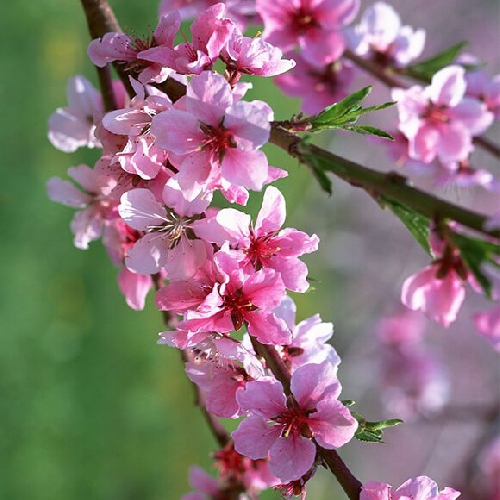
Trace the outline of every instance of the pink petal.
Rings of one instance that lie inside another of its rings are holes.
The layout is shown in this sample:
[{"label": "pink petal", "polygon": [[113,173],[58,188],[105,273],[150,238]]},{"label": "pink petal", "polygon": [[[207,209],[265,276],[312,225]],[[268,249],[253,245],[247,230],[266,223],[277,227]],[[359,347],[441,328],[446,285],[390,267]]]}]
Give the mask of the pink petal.
[{"label": "pink petal", "polygon": [[68,181],[65,181],[57,177],[52,177],[47,183],[47,190],[49,198],[53,201],[58,202],[70,207],[77,208],[85,208],[90,202],[93,199],[87,194],[78,189],[75,185]]},{"label": "pink petal", "polygon": [[473,149],[470,133],[459,123],[449,123],[439,128],[439,140],[437,144],[437,154],[442,162],[448,162],[465,160]]},{"label": "pink petal", "polygon": [[242,409],[264,418],[272,418],[277,416],[286,410],[286,400],[281,383],[275,380],[270,379],[266,380],[252,381],[246,384],[245,390],[237,393],[237,401]]},{"label": "pink petal", "polygon": [[245,187],[251,190],[260,191],[267,179],[268,175],[268,165],[266,156],[261,150],[251,151],[244,151],[234,148],[230,148],[225,150],[224,158],[221,166],[222,170],[222,176],[228,181],[239,186]]},{"label": "pink petal", "polygon": [[311,414],[308,420],[308,424],[313,433],[315,438],[321,446],[327,449],[335,449],[344,445],[353,439],[358,426],[356,419],[352,416],[348,408],[339,401],[329,398],[330,399],[320,401],[317,406],[318,411]]},{"label": "pink petal", "polygon": [[206,71],[198,76],[193,77],[187,89],[186,107],[188,111],[194,115],[199,121],[207,125],[218,128],[227,108],[233,104],[233,99],[230,86],[224,77],[210,71]]},{"label": "pink petal", "polygon": [[126,268],[122,268],[118,276],[118,282],[120,290],[124,295],[127,304],[133,309],[138,310],[142,310],[144,307],[146,297],[153,285],[151,277],[152,276],[133,273]]},{"label": "pink petal", "polygon": [[128,225],[137,230],[144,231],[156,226],[161,225],[167,216],[165,209],[158,202],[153,194],[148,189],[140,188],[129,190],[122,195],[118,209],[120,216]]},{"label": "pink petal", "polygon": [[371,481],[363,485],[360,496],[360,500],[392,500],[392,487],[387,483],[378,482],[374,481]]},{"label": "pink petal", "polygon": [[431,84],[427,89],[428,96],[434,104],[442,106],[456,106],[460,101],[462,99],[466,89],[465,72],[464,68],[460,66],[449,66],[440,70],[433,76]]},{"label": "pink petal", "polygon": [[305,365],[297,369],[293,374],[291,380],[291,390],[295,398],[301,407],[307,409],[315,408],[319,401],[327,394],[333,397],[337,397],[340,393],[341,387],[337,379],[337,371],[335,367],[327,362],[320,364],[311,364]]},{"label": "pink petal", "polygon": [[231,435],[234,441],[235,450],[241,454],[255,460],[267,457],[269,449],[279,436],[281,430],[281,426],[270,426],[260,417],[251,415],[242,421],[236,430]]},{"label": "pink petal", "polygon": [[270,132],[270,122],[273,118],[273,111],[267,104],[261,101],[254,101],[250,102],[244,101],[239,101],[230,107],[226,114],[224,125],[235,137],[239,149],[251,150],[259,148],[268,141]]},{"label": "pink petal", "polygon": [[269,469],[270,473],[278,477],[284,483],[298,479],[306,473],[312,466],[316,455],[316,448],[312,441],[306,439],[293,432],[289,437],[280,437],[275,441],[270,450]]},{"label": "pink petal", "polygon": [[166,257],[168,246],[163,241],[161,233],[148,233],[136,242],[133,247],[127,250],[125,261],[127,268],[134,272],[148,275],[157,273],[162,267]]},{"label": "pink petal", "polygon": [[168,280],[183,280],[192,277],[205,262],[207,258],[206,242],[198,239],[189,240],[186,236],[182,236],[178,244],[169,250],[166,254],[166,259],[163,265],[167,273]]},{"label": "pink petal", "polygon": [[262,203],[262,207],[257,216],[255,227],[257,235],[263,235],[270,232],[280,231],[286,217],[286,206],[284,197],[278,189],[270,185],[265,191]]},{"label": "pink petal", "polygon": [[151,126],[151,133],[156,139],[156,144],[160,147],[179,155],[184,155],[190,152],[196,151],[206,138],[205,134],[200,130],[197,118],[190,113],[178,110],[167,110],[155,116],[152,121]]}]

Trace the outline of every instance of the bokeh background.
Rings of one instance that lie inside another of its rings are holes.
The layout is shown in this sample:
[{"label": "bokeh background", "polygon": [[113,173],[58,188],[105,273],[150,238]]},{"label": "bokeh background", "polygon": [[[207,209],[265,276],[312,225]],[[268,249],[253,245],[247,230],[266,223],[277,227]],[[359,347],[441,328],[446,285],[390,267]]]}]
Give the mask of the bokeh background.
[{"label": "bokeh background", "polygon": [[[193,403],[177,352],[155,344],[162,322],[150,296],[145,312],[128,310],[116,286],[116,273],[99,242],[86,251],[74,249],[69,226],[73,211],[48,201],[44,184],[53,175],[65,177],[67,168],[84,162],[93,165],[97,153],[80,151],[68,156],[52,148],[46,138],[46,121],[56,107],[66,105],[66,80],[80,73],[96,82],[94,71],[85,54],[88,40],[85,21],[78,0],[21,0],[3,3],[0,19],[0,147],[2,166],[0,187],[0,500],[145,500],[176,499],[189,490],[186,471],[191,464],[209,466],[214,443]],[[374,419],[384,417],[376,386],[377,351],[373,338],[377,319],[395,305],[402,280],[427,262],[425,256],[391,214],[380,211],[365,194],[336,180],[331,198],[320,191],[305,169],[270,147],[270,163],[287,168],[291,176],[278,184],[288,197],[289,225],[318,234],[323,242],[317,255],[308,259],[316,290],[297,298],[300,320],[319,311],[325,320],[335,322],[334,344],[344,360],[340,372],[345,398],[357,400],[360,411]],[[443,486],[456,484],[467,462],[472,463],[485,429],[481,419],[450,420],[444,417],[408,424],[387,433],[386,445],[349,444],[342,453],[356,474],[364,480],[377,479],[399,484],[411,475],[429,474]],[[407,24],[428,29],[427,56],[462,39],[471,40],[468,50],[488,63],[493,74],[500,70],[498,53],[500,9],[497,0],[441,0],[422,2],[405,0],[394,2]],[[446,330],[428,322],[428,340],[451,373],[451,400],[454,405],[488,406],[498,398],[499,378],[497,356],[476,333],[465,311],[456,326]],[[123,28],[143,36],[155,28],[157,4],[153,1],[111,0]],[[381,147],[356,136],[333,139],[335,151],[373,167],[390,168]],[[268,100],[282,119],[299,109],[296,101],[281,98],[269,82],[256,82],[250,97]],[[498,194],[450,188],[440,194],[467,204],[479,203],[488,214],[499,207]],[[320,472],[309,488],[308,499],[343,498],[331,476]],[[500,168],[483,154],[476,161],[500,174]],[[374,92],[373,100],[389,100],[386,90]],[[485,308],[486,302],[474,298],[471,306]],[[250,209],[260,206],[258,195]],[[359,87],[370,81],[360,78]]]}]

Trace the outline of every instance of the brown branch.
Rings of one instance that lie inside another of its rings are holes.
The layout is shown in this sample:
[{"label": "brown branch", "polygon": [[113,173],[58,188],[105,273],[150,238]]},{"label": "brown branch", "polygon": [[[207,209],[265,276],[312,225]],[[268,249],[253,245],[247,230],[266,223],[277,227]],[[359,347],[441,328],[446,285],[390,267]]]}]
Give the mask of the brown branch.
[{"label": "brown branch", "polygon": [[479,136],[481,137],[474,137],[473,142],[494,156],[498,158],[500,158],[500,147],[496,144],[487,138],[483,136]]},{"label": "brown branch", "polygon": [[409,87],[407,83],[398,79],[388,72],[386,68],[382,67],[376,63],[359,56],[347,48],[344,52],[343,56],[353,62],[357,66],[373,76],[383,83],[388,87],[393,88],[395,87],[400,88],[407,88]]},{"label": "brown branch", "polygon": [[414,209],[424,216],[434,220],[448,219],[453,220],[466,227],[485,234],[499,238],[500,230],[492,230],[488,231],[483,228],[486,221],[486,217],[436,197],[409,185],[404,177],[397,173],[384,173],[373,170],[347,159],[324,150],[314,145],[305,144],[297,135],[289,133],[281,128],[279,123],[274,123],[272,127],[270,142],[276,145],[301,161],[306,164],[310,163],[309,156],[324,160],[328,170],[353,186],[362,188],[373,196],[385,195]]},{"label": "brown branch", "polygon": [[[121,32],[121,29],[115,16],[114,13],[106,0],[80,0],[86,17],[88,29],[91,39],[102,38],[107,32]],[[128,93],[132,97],[135,93],[130,83],[128,75],[125,70],[123,65],[116,62],[112,65],[118,74]]]},{"label": "brown branch", "polygon": [[[394,76],[392,72],[398,69],[396,68],[389,68],[383,67],[377,63],[359,56],[350,50],[346,50],[343,55],[357,66],[376,78],[390,88],[409,88],[408,83]],[[489,139],[482,136],[473,138],[473,142],[495,157],[500,158],[500,147]],[[407,76],[412,77],[412,73],[401,73]]]},{"label": "brown branch", "polygon": [[107,65],[103,68],[96,67],[98,75],[99,81],[99,85],[104,105],[104,108],[106,112],[112,111],[118,109],[118,106],[116,101],[116,97],[113,91],[113,87],[112,82],[111,73],[109,65]]}]

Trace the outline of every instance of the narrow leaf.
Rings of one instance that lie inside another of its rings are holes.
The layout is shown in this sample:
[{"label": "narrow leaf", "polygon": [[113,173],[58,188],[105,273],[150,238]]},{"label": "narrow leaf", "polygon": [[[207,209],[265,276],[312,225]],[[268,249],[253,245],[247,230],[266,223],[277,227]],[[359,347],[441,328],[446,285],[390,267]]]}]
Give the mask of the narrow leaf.
[{"label": "narrow leaf", "polygon": [[361,108],[360,105],[370,92],[372,88],[368,86],[350,95],[338,102],[328,107],[323,111],[317,115],[311,118],[311,123],[313,126],[333,123],[347,113],[355,112]]},{"label": "narrow leaf", "polygon": [[391,135],[384,131],[375,127],[367,125],[355,125],[351,126],[343,126],[337,127],[344,130],[356,132],[365,135],[372,135],[393,141],[395,139]]},{"label": "narrow leaf", "polygon": [[383,438],[383,430],[403,423],[403,421],[399,419],[393,419],[375,422],[366,421],[363,416],[356,412],[352,411],[350,412],[358,422],[358,427],[355,436],[358,440],[369,442],[383,443],[382,436]]},{"label": "narrow leaf", "polygon": [[425,250],[427,254],[431,255],[430,244],[429,246],[430,229],[430,220],[407,206],[386,196],[381,196],[380,200],[383,206],[388,207],[401,221],[420,245]]},{"label": "narrow leaf", "polygon": [[445,67],[453,63],[461,53],[467,44],[467,41],[462,41],[442,51],[430,58],[421,62],[407,67],[406,70],[412,76],[425,81],[430,82],[434,74]]},{"label": "narrow leaf", "polygon": [[491,298],[492,284],[484,271],[484,266],[489,263],[494,266],[498,266],[497,262],[500,255],[500,245],[495,244],[490,242],[456,233],[452,233],[451,238],[453,242],[459,250],[462,259],[466,266],[470,270],[488,298]]}]

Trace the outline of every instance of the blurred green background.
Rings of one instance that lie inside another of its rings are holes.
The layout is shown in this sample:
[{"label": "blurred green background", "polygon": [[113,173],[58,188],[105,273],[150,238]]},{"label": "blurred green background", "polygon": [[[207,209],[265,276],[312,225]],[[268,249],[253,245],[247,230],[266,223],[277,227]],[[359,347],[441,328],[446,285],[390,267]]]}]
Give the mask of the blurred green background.
[{"label": "blurred green background", "polygon": [[[116,272],[99,242],[93,243],[87,252],[74,249],[69,224],[74,212],[48,200],[44,185],[51,176],[66,177],[67,168],[82,163],[93,165],[98,153],[89,151],[68,155],[53,149],[46,138],[46,121],[55,108],[66,105],[66,80],[79,73],[96,82],[94,70],[86,56],[88,40],[85,20],[78,0],[20,0],[3,4],[0,19],[0,78],[2,175],[0,185],[0,277],[0,500],[143,500],[176,499],[189,490],[187,479],[189,465],[210,466],[209,454],[215,444],[193,402],[192,391],[184,375],[178,354],[168,347],[156,345],[157,334],[163,328],[151,296],[144,312],[128,309],[116,285]],[[289,213],[288,224],[312,232],[336,225],[343,231],[344,241],[325,234],[323,252],[312,267],[312,277],[320,278],[319,291],[299,298],[300,319],[321,311],[325,321],[336,321],[336,347],[343,356],[354,342],[365,345],[353,335],[362,332],[376,311],[379,315],[388,299],[379,287],[390,282],[395,291],[402,270],[379,273],[389,245],[403,252],[397,255],[420,254],[403,230],[382,212],[374,214],[387,221],[390,230],[373,230],[372,221],[359,223],[374,205],[367,197],[342,185],[335,185],[335,200],[328,199],[314,184],[305,170],[271,147],[270,164],[287,168],[291,176],[278,184],[286,195]],[[157,1],[112,0],[122,28],[146,36],[156,25]],[[257,81],[248,96],[269,101],[280,119],[298,111],[297,102],[282,100],[268,81]],[[351,378],[345,381],[346,397],[360,399],[368,384],[360,383],[366,359],[361,357],[351,364]],[[326,474],[312,481],[307,497],[314,500],[337,498],[334,480]],[[371,262],[376,269],[366,276],[376,287],[367,289],[365,281],[344,287],[346,276]],[[434,44],[439,49],[462,38],[454,27],[464,19],[447,24],[449,39]],[[372,238],[364,248],[348,225],[357,218],[360,234],[370,232]],[[358,138],[349,152],[354,157],[365,152]],[[346,255],[343,260],[328,253],[333,246]],[[416,26],[431,15],[421,11]],[[443,11],[458,2],[441,2]],[[249,210],[261,204],[257,194]],[[468,12],[479,14],[469,3]],[[486,2],[494,13],[494,2]],[[273,492],[267,498],[278,498]]]}]

